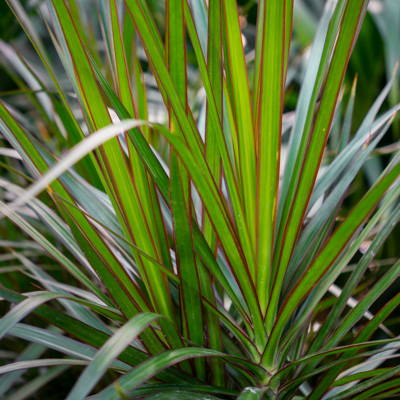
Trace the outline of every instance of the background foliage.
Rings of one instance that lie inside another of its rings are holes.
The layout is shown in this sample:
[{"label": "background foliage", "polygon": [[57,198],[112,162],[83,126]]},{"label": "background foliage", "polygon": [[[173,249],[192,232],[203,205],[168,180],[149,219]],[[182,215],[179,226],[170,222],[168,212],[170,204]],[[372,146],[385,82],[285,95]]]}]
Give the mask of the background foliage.
[{"label": "background foliage", "polygon": [[80,399],[95,393],[94,398],[283,399],[348,399],[397,398],[400,387],[398,360],[399,314],[398,276],[400,271],[398,243],[400,122],[396,115],[400,101],[399,78],[395,68],[400,54],[400,3],[396,0],[327,2],[318,0],[252,1],[213,1],[207,9],[203,1],[27,1],[9,0],[0,4],[0,256],[1,336],[0,398]]}]

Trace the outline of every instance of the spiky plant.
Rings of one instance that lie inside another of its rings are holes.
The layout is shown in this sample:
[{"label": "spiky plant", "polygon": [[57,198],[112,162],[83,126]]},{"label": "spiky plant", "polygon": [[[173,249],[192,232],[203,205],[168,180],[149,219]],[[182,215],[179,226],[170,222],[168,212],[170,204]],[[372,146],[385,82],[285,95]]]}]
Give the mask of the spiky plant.
[{"label": "spiky plant", "polygon": [[[368,268],[400,219],[400,155],[386,148],[385,168],[363,194],[354,184],[368,159],[378,159],[377,145],[393,123],[398,104],[377,116],[395,78],[391,79],[357,128],[352,126],[355,84],[351,92],[342,88],[346,68],[367,10],[368,0],[327,1],[309,54],[291,46],[294,0],[259,0],[253,52],[244,43],[236,0],[167,0],[154,19],[158,4],[137,0],[66,1],[46,0],[28,15],[18,0],[6,0],[34,47],[36,58],[1,41],[0,48],[7,69],[20,88],[0,100],[1,164],[1,232],[3,285],[0,289],[4,312],[0,328],[5,357],[16,351],[15,360],[0,366],[0,395],[13,400],[32,396],[40,387],[47,398],[63,398],[67,386],[69,400],[80,400],[94,392],[94,399],[140,398],[157,399],[368,399],[395,396],[400,392],[398,357],[399,338],[384,322],[400,303],[400,294],[386,291],[400,274],[400,263],[397,259],[374,275]],[[304,57],[308,58],[295,113],[284,110],[286,86],[300,72]],[[154,110],[157,106],[167,118],[155,122]],[[376,301],[386,293],[384,304]]]}]

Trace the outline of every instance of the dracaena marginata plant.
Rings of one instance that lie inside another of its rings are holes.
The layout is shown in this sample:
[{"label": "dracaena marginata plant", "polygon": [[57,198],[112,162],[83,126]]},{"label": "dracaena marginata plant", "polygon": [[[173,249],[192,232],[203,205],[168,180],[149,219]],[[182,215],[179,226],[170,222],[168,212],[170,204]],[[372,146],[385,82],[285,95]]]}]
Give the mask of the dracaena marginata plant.
[{"label": "dracaena marginata plant", "polygon": [[[393,259],[369,280],[369,267],[400,219],[400,155],[390,150],[383,167],[363,194],[354,187],[367,161],[379,159],[378,143],[390,128],[399,105],[380,111],[396,77],[389,81],[358,127],[351,126],[357,87],[343,87],[346,69],[367,11],[368,0],[327,1],[310,48],[305,52],[296,50],[292,42],[294,0],[261,0],[253,6],[257,11],[254,46],[244,44],[243,19],[234,0],[166,0],[164,4],[135,0],[89,0],[84,4],[74,0],[38,1],[29,14],[18,0],[6,0],[31,43],[28,54],[11,43],[0,42],[3,65],[20,89],[0,98],[0,120],[2,167],[0,208],[4,275],[0,292],[4,312],[0,324],[3,347],[18,353],[0,367],[0,396],[16,400],[52,386],[52,398],[64,398],[58,382],[69,382],[67,400],[134,398],[169,399],[367,399],[396,396],[400,389],[398,355],[399,339],[385,322],[400,303],[400,295],[391,295],[376,309],[376,303],[400,274],[400,263]],[[301,76],[301,88],[294,111],[284,109],[287,89],[296,74]]]}]

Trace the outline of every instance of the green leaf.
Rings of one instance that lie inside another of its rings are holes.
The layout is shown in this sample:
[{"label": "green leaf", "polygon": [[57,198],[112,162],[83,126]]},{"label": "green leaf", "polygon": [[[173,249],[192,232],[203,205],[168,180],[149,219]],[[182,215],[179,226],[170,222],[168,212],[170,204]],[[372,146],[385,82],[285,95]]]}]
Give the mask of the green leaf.
[{"label": "green leaf", "polygon": [[[370,141],[365,149],[361,149],[361,153],[353,155],[352,163],[342,174],[340,179],[331,192],[324,200],[323,204],[304,230],[296,245],[288,271],[291,276],[291,282],[297,282],[303,271],[301,267],[308,265],[315,256],[325,236],[324,232],[330,229],[332,222],[338,210],[338,206],[343,198],[350,185],[376,146],[390,127],[392,121],[389,121],[374,139]],[[293,273],[295,267],[299,268]]]},{"label": "green leaf", "polygon": [[4,316],[0,320],[0,339],[4,337],[12,327],[16,324],[36,308],[42,304],[50,300],[56,299],[62,297],[62,295],[55,293],[48,292],[44,292],[39,294],[33,295],[22,302],[13,308]]},{"label": "green leaf", "polygon": [[[126,162],[125,156],[118,140],[114,139],[105,143],[99,153],[101,160],[103,181],[112,201],[125,233],[136,244],[148,254],[158,259],[160,255],[154,242],[151,238],[151,231],[147,222],[145,214],[142,210],[141,201],[132,183],[132,177]],[[88,122],[91,129],[103,128],[111,123],[111,118],[103,98],[88,56],[64,1],[49,3],[50,8],[54,8],[61,32],[64,38],[74,66],[74,71],[77,79],[79,92],[82,98],[83,106],[87,112]],[[141,270],[145,285],[154,308],[174,321],[174,315],[170,298],[168,294],[166,278],[160,270],[141,258],[139,254],[135,254],[137,263]]]},{"label": "green leaf", "polygon": [[[101,348],[109,338],[109,335],[95,329],[57,310],[57,311],[45,305],[41,305],[34,310],[34,313],[48,322],[81,340],[97,348]],[[142,351],[130,346],[119,356],[120,360],[130,365],[136,365],[148,359],[148,355]],[[166,371],[159,377],[169,382],[183,382],[188,381],[195,382],[197,381],[180,371],[177,375],[170,371]],[[20,303],[27,298],[4,288],[0,287],[0,296],[5,299],[16,304]]]},{"label": "green leaf", "polygon": [[[328,398],[332,400],[340,400],[364,391],[369,388],[377,388],[379,383],[399,374],[400,372],[400,366],[389,369],[391,370],[385,372],[375,377],[362,382],[358,384],[354,387],[346,390],[339,394]],[[372,393],[376,392],[373,389]],[[389,388],[391,385],[389,382]],[[360,398],[365,398],[364,396]]]},{"label": "green leaf", "polygon": [[61,359],[52,358],[54,359],[43,359],[23,361],[13,363],[0,367],[0,375],[8,373],[15,371],[33,368],[45,367],[63,365],[87,365],[87,361],[71,359],[59,358]]},{"label": "green leaf", "polygon": [[183,143],[177,136],[172,134],[166,130],[158,127],[159,132],[163,134],[176,150],[179,154],[180,158],[189,172],[194,184],[202,198],[207,198],[207,210],[214,222],[216,229],[220,236],[223,248],[230,258],[236,261],[232,266],[237,277],[237,282],[243,293],[251,313],[254,322],[256,333],[255,340],[263,343],[265,331],[261,317],[259,306],[249,274],[242,263],[240,263],[242,257],[238,250],[235,238],[230,235],[231,226],[225,211],[225,207],[221,204],[221,200],[215,192],[215,188],[209,181],[209,176],[206,171],[202,171],[201,168]]},{"label": "green leaf", "polygon": [[149,384],[143,385],[131,392],[131,396],[142,396],[154,394],[159,394],[166,393],[168,394],[172,392],[177,393],[185,391],[189,391],[196,396],[196,393],[204,393],[218,395],[236,396],[239,393],[235,390],[228,389],[221,387],[202,385],[188,384],[184,385],[180,384],[156,384]]},{"label": "green leaf", "polygon": [[[119,311],[106,306],[101,305],[96,302],[84,300],[76,297],[73,302],[69,301],[60,300],[64,307],[83,322],[93,327],[106,333],[110,333],[110,330],[90,311],[92,310],[115,320],[124,321],[124,319]],[[56,282],[57,281],[33,263],[26,257],[21,254],[16,253],[15,255],[22,263],[47,290],[51,292],[56,292],[65,296],[71,299],[70,293],[67,289],[63,289],[63,285]],[[64,285],[65,288],[68,285]]]},{"label": "green leaf", "polygon": [[[390,398],[390,395],[400,392],[400,380],[398,377],[397,379],[393,379],[378,385],[376,383],[368,390],[363,391],[359,396],[355,396],[353,400],[360,400],[368,398],[380,399],[385,398]],[[381,394],[381,396],[376,396],[372,397],[370,396],[377,395]]]},{"label": "green leaf", "polygon": [[[219,153],[220,153],[229,193],[233,208],[238,238],[243,248],[243,252],[247,262],[247,269],[255,264],[255,257],[253,247],[247,222],[243,216],[245,212],[239,192],[238,185],[228,151],[228,145],[221,124],[221,119],[219,115],[218,106],[215,100],[215,96],[211,84],[211,78],[209,75],[198,37],[195,28],[192,15],[185,5],[185,16],[188,29],[196,55],[205,88],[208,98],[208,119],[210,117],[213,128],[213,135],[218,144]],[[203,205],[210,219],[209,210],[212,205],[208,205],[207,198],[203,198]],[[231,261],[237,262],[238,259],[236,255]],[[225,240],[226,233],[219,239]],[[206,170],[211,169],[207,163]],[[216,178],[218,183],[220,179],[214,176],[212,179]],[[259,335],[263,335],[261,329]]]},{"label": "green leaf", "polygon": [[[291,135],[288,155],[284,173],[281,191],[281,200],[278,205],[277,226],[281,229],[283,211],[289,207],[288,201],[292,200],[288,192],[293,185],[291,182],[294,173],[298,173],[298,168],[295,169],[298,152],[304,147],[300,145],[304,142],[303,136],[306,135],[310,128],[314,109],[313,105],[316,101],[322,85],[325,71],[329,64],[329,60],[335,43],[335,39],[340,26],[341,17],[345,6],[345,2],[340,2],[335,9],[335,4],[330,2],[326,6],[316,33],[305,75],[302,84],[297,105],[295,120]],[[290,190],[291,196],[293,196],[292,190]]]},{"label": "green leaf", "polygon": [[259,18],[259,25],[262,20],[262,26],[257,28],[262,32],[258,39],[261,43],[261,56],[259,76],[257,80],[259,84],[254,89],[257,93],[254,113],[257,130],[257,198],[256,202],[257,206],[256,214],[257,228],[256,242],[257,256],[257,272],[256,277],[257,289],[261,310],[265,313],[269,299],[272,270],[272,257],[277,210],[282,126],[283,101],[285,86],[285,60],[288,56],[288,45],[291,39],[286,37],[287,33],[286,28],[287,18],[291,18],[291,10],[293,6],[293,0],[285,0],[276,4],[272,1],[263,0],[259,6],[259,12],[264,13]]},{"label": "green leaf", "polygon": [[[343,331],[348,331],[350,325],[354,325],[365,311],[383,291],[387,287],[396,279],[400,272],[400,261],[396,263],[370,291],[366,297],[352,310],[349,313],[345,318],[342,325],[333,336],[334,339],[329,341],[335,340],[337,336],[343,335]],[[329,370],[329,371],[315,388],[310,399],[317,399],[324,390],[329,386],[327,382],[332,383],[335,378],[341,369],[341,365],[339,365]],[[372,326],[368,326],[356,338],[355,343],[362,341],[369,337],[373,333],[375,324],[371,323]]]},{"label": "green leaf", "polygon": [[[8,333],[10,336],[14,336],[23,339],[50,349],[56,350],[72,357],[89,361],[95,357],[97,350],[95,347],[85,344],[52,331],[50,328],[44,329],[20,323],[19,323],[12,327]],[[113,368],[121,370],[129,370],[130,367],[126,364],[118,360],[115,360],[112,365]]]},{"label": "green leaf", "polygon": [[[397,183],[388,193],[385,197],[380,208],[371,219],[341,258],[333,265],[329,272],[316,287],[308,297],[299,311],[296,321],[291,328],[287,336],[290,337],[284,346],[289,346],[297,330],[312,312],[320,300],[327,292],[330,287],[335,281],[343,269],[350,261],[354,255],[373,230],[386,214],[396,200],[400,193],[400,187]],[[387,234],[393,227],[393,221],[386,221],[385,228],[382,228],[382,235]],[[382,237],[381,235],[373,247],[379,248]],[[373,259],[374,254],[369,253],[363,258],[368,262],[368,258]],[[397,162],[395,157],[392,166]],[[390,164],[387,169],[388,171],[392,168]],[[318,340],[325,339],[322,335]],[[338,306],[344,299],[338,302]],[[360,271],[364,268],[361,266]],[[330,320],[330,323],[335,320]],[[326,325],[329,326],[328,322]]]},{"label": "green leaf", "polygon": [[80,376],[78,380],[70,392],[67,398],[69,400],[73,399],[80,400],[85,398],[91,391],[96,384],[112,363],[119,355],[145,328],[161,316],[150,313],[143,313],[135,316],[131,319],[112,336],[102,347],[98,352],[93,360]]},{"label": "green leaf", "polygon": [[[310,196],[314,185],[330,129],[333,116],[344,74],[358,31],[363,19],[368,1],[358,0],[347,3],[342,20],[331,62],[326,77],[321,99],[310,136],[304,134],[301,140],[306,140],[307,151],[299,153],[298,164],[295,168],[299,171],[293,177],[291,188],[296,194],[292,199],[290,192],[289,197],[291,204],[287,203],[288,214],[283,213],[284,226],[279,232],[277,239],[274,257],[274,278],[271,282],[273,287],[269,306],[266,317],[267,328],[271,328],[277,312],[279,295],[287,268],[292,254],[294,245],[299,233]],[[337,4],[337,10],[340,9],[342,2]]]},{"label": "green leaf", "polygon": [[[354,290],[357,283],[361,278],[380,247],[393,229],[395,225],[400,218],[400,207],[397,208],[390,216],[368,249],[369,251],[365,253],[359,262],[356,269],[352,274],[344,287],[340,297],[333,308],[329,316],[326,326],[324,325],[318,333],[310,350],[314,351],[325,342],[327,332],[331,331],[334,326],[334,322],[338,320],[341,312],[343,311],[346,301]],[[338,343],[346,330],[338,329],[330,340],[326,345],[329,346]]]},{"label": "green leaf", "polygon": [[107,141],[112,139],[126,130],[144,123],[143,121],[128,120],[119,123],[110,125],[99,130],[83,140],[75,146],[53,167],[39,180],[34,184],[20,197],[13,203],[9,205],[12,208],[17,208],[19,207],[37,195],[46,188],[64,172],[74,165],[78,161],[98,147],[105,144]]},{"label": "green leaf", "polygon": [[393,183],[400,176],[400,164],[397,164],[368,192],[353,211],[337,229],[312,263],[303,275],[301,280],[296,284],[282,306],[279,317],[276,321],[272,332],[267,344],[263,357],[264,365],[272,366],[277,352],[277,347],[280,337],[287,322],[299,303],[304,299],[307,294],[318,282],[329,269],[332,264],[339,255],[338,249],[343,249],[351,238],[357,229],[365,220],[373,210],[382,197]]},{"label": "green leaf", "polygon": [[16,213],[10,209],[5,203],[0,202],[0,211],[30,236],[41,246],[73,275],[95,294],[98,298],[108,304],[110,304],[109,300],[101,292],[76,266],[41,234],[30,224]]},{"label": "green leaf", "polygon": [[[204,336],[203,313],[201,302],[201,292],[198,268],[196,262],[191,225],[191,217],[192,211],[190,202],[191,196],[190,182],[186,172],[174,151],[170,153],[170,204],[174,231],[175,253],[178,271],[180,278],[180,312],[183,329],[183,335],[193,343],[203,347],[205,342]],[[171,78],[183,107],[188,111],[186,59],[186,50],[184,22],[184,9],[182,0],[167,0],[166,5],[166,61]],[[169,103],[169,122],[171,131],[182,137],[183,133],[179,128],[178,122]],[[204,360],[195,360],[196,374],[200,380],[205,380],[206,375]]]},{"label": "green leaf", "polygon": [[148,360],[122,377],[117,380],[117,385],[113,384],[109,386],[104,390],[93,397],[96,400],[100,400],[104,399],[111,400],[120,398],[119,397],[117,386],[122,392],[127,394],[142,383],[145,382],[156,374],[172,365],[187,359],[195,357],[219,356],[223,355],[217,351],[199,348],[185,348],[181,349],[170,350],[152,357]]},{"label": "green leaf", "polygon": [[[215,105],[218,116],[218,120],[222,122],[223,98],[223,78],[222,39],[222,1],[218,0],[210,3],[208,18],[208,30],[207,53],[203,50],[203,54],[207,54],[207,68],[210,80],[210,85],[212,89],[213,99],[215,99]],[[221,158],[218,143],[217,134],[214,130],[214,124],[210,108],[213,108],[212,100],[207,100],[207,107],[205,139],[205,150],[207,163],[218,186],[221,184]],[[216,239],[212,225],[212,222],[203,210],[202,231],[212,250],[216,248]],[[194,29],[189,29],[191,36],[194,37]],[[198,48],[197,50],[198,57],[201,59]],[[194,46],[199,46],[194,39]],[[201,31],[198,36],[201,42]],[[191,25],[190,19],[186,24]],[[198,33],[199,24],[196,27]],[[193,2],[196,4],[202,2]]]},{"label": "green leaf", "polygon": [[[165,172],[157,159],[142,135],[133,134],[129,135],[146,165],[148,170],[155,182],[161,194],[165,199],[169,199],[168,178]],[[246,306],[243,301],[238,300],[235,291],[236,288],[231,288],[216,262],[213,254],[203,236],[199,230],[197,224],[193,223],[192,226],[194,240],[196,251],[206,265],[213,273],[228,292],[231,298],[235,300],[235,304],[243,309]],[[127,118],[128,114],[116,97],[96,66],[93,66],[96,72],[96,76],[116,110],[121,118]],[[210,210],[214,211],[215,204],[210,204]],[[226,240],[226,232],[225,230],[222,237]],[[238,261],[236,252],[233,259]],[[190,24],[189,31],[190,33]]]},{"label": "green leaf", "polygon": [[[231,81],[228,83],[232,89],[233,98],[232,103],[234,107],[236,127],[238,136],[239,148],[239,156],[238,163],[239,167],[238,176],[238,183],[245,212],[245,216],[254,253],[255,245],[255,214],[256,194],[255,190],[256,186],[256,141],[252,115],[249,84],[240,29],[236,2],[232,0],[224,0],[223,2],[226,42],[227,44],[225,60],[226,64],[226,69],[229,69]],[[250,264],[249,267],[252,279],[255,283],[255,265]]]}]

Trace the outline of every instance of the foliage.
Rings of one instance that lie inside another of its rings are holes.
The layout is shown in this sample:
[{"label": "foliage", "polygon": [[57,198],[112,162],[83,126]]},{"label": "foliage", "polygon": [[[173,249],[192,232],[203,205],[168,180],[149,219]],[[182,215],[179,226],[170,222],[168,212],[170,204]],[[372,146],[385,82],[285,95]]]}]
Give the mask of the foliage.
[{"label": "foliage", "polygon": [[[17,0],[6,0],[33,47],[0,43],[5,69],[17,88],[2,94],[0,101],[1,182],[0,220],[2,317],[0,325],[4,362],[0,369],[0,396],[16,400],[34,396],[39,389],[42,398],[93,399],[141,398],[156,399],[367,399],[396,396],[400,389],[398,358],[399,337],[390,317],[400,304],[400,295],[389,289],[400,273],[399,258],[376,257],[393,238],[400,215],[400,169],[398,143],[376,148],[386,134],[397,137],[398,79],[395,72],[372,104],[357,102],[356,77],[348,88],[347,64],[357,72],[361,53],[356,44],[367,11],[368,0],[328,1],[316,23],[303,2],[291,0],[249,2],[239,10],[234,0],[168,0],[163,4],[141,0],[68,1],[48,0],[30,11]],[[386,44],[384,69],[392,74],[397,42],[384,23],[391,13],[373,16]],[[252,13],[257,14],[257,25],[252,30],[244,25]],[[396,10],[393,2],[385,1],[385,10]]]}]

